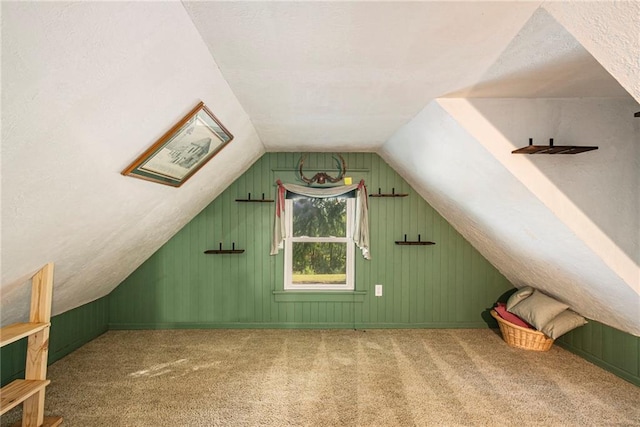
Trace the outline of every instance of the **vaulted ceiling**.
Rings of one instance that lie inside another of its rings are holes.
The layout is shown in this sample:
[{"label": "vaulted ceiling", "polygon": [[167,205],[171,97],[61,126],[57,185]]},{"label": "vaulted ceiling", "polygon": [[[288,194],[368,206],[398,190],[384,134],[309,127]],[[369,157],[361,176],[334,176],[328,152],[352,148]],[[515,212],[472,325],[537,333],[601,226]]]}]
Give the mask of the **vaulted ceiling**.
[{"label": "vaulted ceiling", "polygon": [[[586,316],[640,336],[640,119],[632,118],[640,100],[640,3],[630,2],[180,2],[2,2],[2,255],[2,323],[23,319],[28,311],[25,278],[47,261],[56,261],[55,314],[106,295],[266,151],[376,151],[402,174],[406,180],[517,286],[531,284],[563,300]],[[119,172],[202,99],[236,138],[179,190],[121,176]],[[580,145],[600,145],[600,150],[576,156],[516,156],[509,153],[531,137]]]}]

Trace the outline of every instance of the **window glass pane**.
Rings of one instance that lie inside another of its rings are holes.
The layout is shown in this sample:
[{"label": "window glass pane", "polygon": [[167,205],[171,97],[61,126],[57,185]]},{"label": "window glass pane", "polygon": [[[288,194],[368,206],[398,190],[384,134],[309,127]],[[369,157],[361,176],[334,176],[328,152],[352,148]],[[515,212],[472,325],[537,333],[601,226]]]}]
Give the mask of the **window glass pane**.
[{"label": "window glass pane", "polygon": [[329,198],[323,199],[315,198],[301,197],[293,200],[293,236],[298,237],[302,236],[317,237],[346,237],[346,209],[347,199]]},{"label": "window glass pane", "polygon": [[309,243],[293,242],[293,271],[292,280],[293,284],[346,284],[346,243]]}]

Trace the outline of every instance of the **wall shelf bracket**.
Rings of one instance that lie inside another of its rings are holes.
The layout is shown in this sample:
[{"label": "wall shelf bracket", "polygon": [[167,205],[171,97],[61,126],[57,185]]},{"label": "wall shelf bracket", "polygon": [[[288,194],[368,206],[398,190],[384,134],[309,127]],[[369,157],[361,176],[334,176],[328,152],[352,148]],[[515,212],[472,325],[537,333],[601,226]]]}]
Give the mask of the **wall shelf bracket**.
[{"label": "wall shelf bracket", "polygon": [[548,146],[537,145],[533,145],[533,138],[529,138],[529,145],[512,151],[512,154],[577,154],[598,149],[598,146],[554,146],[553,138],[550,139]]},{"label": "wall shelf bracket", "polygon": [[236,202],[244,202],[263,203],[270,203],[275,201],[272,199],[265,199],[265,193],[262,193],[262,198],[260,199],[251,199],[251,193],[248,193],[248,198],[246,199],[235,199]]},{"label": "wall shelf bracket", "polygon": [[381,193],[381,188],[378,188],[378,193],[376,194],[370,194],[369,197],[379,198],[384,197],[405,197],[409,195],[405,193],[395,193],[395,188],[392,188],[392,192],[390,193]]},{"label": "wall shelf bracket", "polygon": [[405,233],[404,237],[404,240],[400,241],[395,241],[396,246],[397,245],[410,245],[412,246],[417,245],[424,246],[429,245],[433,245],[437,244],[435,242],[427,241],[421,241],[421,236],[419,233],[417,241],[409,241],[407,240],[407,236]]},{"label": "wall shelf bracket", "polygon": [[230,249],[223,249],[222,246],[222,242],[220,242],[219,245],[219,249],[213,250],[207,250],[203,252],[206,254],[240,254],[245,252],[245,250],[243,249],[236,249],[235,246],[235,242],[232,243],[232,248]]}]

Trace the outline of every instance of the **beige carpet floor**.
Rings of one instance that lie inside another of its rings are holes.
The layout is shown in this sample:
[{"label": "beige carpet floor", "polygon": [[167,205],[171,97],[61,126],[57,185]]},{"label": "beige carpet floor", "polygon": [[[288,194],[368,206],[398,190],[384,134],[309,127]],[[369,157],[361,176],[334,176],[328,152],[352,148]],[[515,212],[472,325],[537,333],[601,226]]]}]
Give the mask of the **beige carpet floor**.
[{"label": "beige carpet floor", "polygon": [[[493,330],[173,330],[169,331],[110,331],[51,366],[48,372],[53,384],[47,390],[46,413],[65,416],[64,426],[484,426],[640,426],[640,388],[625,381],[556,346],[546,353],[530,352],[509,348]],[[2,417],[2,427],[20,418],[20,410],[16,409]]]}]

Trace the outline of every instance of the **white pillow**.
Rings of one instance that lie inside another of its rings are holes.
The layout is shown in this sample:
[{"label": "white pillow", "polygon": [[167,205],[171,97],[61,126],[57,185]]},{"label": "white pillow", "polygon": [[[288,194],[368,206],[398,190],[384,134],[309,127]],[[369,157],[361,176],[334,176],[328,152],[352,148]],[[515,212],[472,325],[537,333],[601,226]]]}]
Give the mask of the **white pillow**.
[{"label": "white pillow", "polygon": [[565,310],[545,325],[540,332],[542,332],[549,337],[555,339],[568,332],[587,323],[587,320],[582,316],[570,310]]},{"label": "white pillow", "polygon": [[528,297],[517,304],[509,311],[518,316],[534,327],[538,330],[542,330],[547,324],[562,312],[566,310],[569,306],[554,299],[536,290],[532,294]]},{"label": "white pillow", "polygon": [[527,286],[518,290],[511,295],[507,301],[506,306],[507,311],[509,311],[517,304],[528,297],[533,294],[534,290],[532,287]]}]

